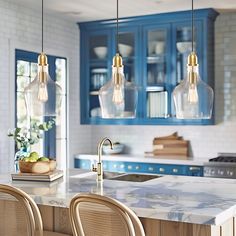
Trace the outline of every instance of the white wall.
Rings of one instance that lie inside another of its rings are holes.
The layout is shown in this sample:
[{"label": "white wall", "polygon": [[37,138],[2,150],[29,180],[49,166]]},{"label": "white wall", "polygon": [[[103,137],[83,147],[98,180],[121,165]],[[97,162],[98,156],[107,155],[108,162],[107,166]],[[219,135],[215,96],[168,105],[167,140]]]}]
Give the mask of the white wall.
[{"label": "white wall", "polygon": [[[33,10],[25,6],[18,5],[9,0],[0,0],[0,59],[1,63],[0,70],[0,154],[0,172],[8,172],[13,169],[14,151],[14,144],[7,136],[8,129],[14,127],[15,111],[15,59],[15,48],[37,52],[41,52],[41,9]],[[69,132],[68,140],[69,146],[69,159],[72,163],[73,159],[72,156],[79,151],[84,152],[91,147],[89,143],[83,144],[78,141],[83,139],[83,134],[86,133],[86,138],[90,141],[90,127],[81,127],[79,119],[79,33],[77,25],[64,19],[49,15],[45,12],[45,27],[44,36],[45,52],[48,54],[66,57],[68,60],[68,73],[69,77],[68,86],[69,110],[68,108],[69,118]]]},{"label": "white wall", "polygon": [[[61,18],[45,14],[45,29],[44,33],[45,43],[45,52],[48,54],[67,57],[68,61],[68,73],[69,77],[68,86],[68,94],[69,134],[68,138],[69,148],[69,158],[70,166],[73,166],[73,155],[77,153],[95,153],[98,141],[105,136],[109,136],[112,140],[122,142],[127,145],[126,152],[137,154],[141,154],[152,149],[152,139],[156,136],[167,135],[178,130],[178,134],[191,141],[192,150],[195,157],[210,157],[214,156],[221,151],[236,152],[236,72],[236,13],[229,13],[218,16],[215,29],[216,33],[215,55],[216,61],[215,69],[216,73],[215,77],[216,89],[216,109],[217,125],[213,126],[80,126],[79,99],[79,32],[76,24]],[[0,166],[0,172],[8,172],[13,168],[14,150],[14,144],[7,136],[8,129],[14,127],[15,110],[14,83],[15,79],[14,56],[14,52],[15,48],[40,52],[41,38],[41,13],[31,9],[26,6],[17,5],[10,2],[10,0],[0,0],[0,27],[1,31],[0,42],[0,59],[1,63],[0,70]]]},{"label": "white wall", "polygon": [[236,152],[236,13],[227,13],[219,16],[218,17],[215,24],[215,107],[217,124],[213,126],[128,126],[93,126],[91,140],[92,153],[96,153],[96,146],[98,142],[102,137],[107,136],[115,141],[119,141],[127,145],[127,152],[135,154],[141,154],[145,151],[152,151],[152,141],[155,136],[161,136],[168,135],[176,131],[187,140],[191,141],[192,152],[195,158],[207,158],[216,156],[218,152]]}]

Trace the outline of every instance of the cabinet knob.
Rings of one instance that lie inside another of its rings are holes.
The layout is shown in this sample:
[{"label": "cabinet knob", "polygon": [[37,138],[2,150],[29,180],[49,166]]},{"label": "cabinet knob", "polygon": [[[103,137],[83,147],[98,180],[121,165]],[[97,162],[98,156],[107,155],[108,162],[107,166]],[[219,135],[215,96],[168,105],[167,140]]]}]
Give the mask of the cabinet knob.
[{"label": "cabinet knob", "polygon": [[190,169],[188,170],[193,171],[199,171],[201,168],[200,167],[192,166],[188,168]]},{"label": "cabinet knob", "polygon": [[154,168],[153,167],[149,167],[148,170],[150,171],[154,171]]},{"label": "cabinet knob", "polygon": [[175,168],[171,171],[173,171],[173,173],[177,173],[178,171],[179,170]]},{"label": "cabinet knob", "polygon": [[130,165],[128,165],[128,169],[131,170],[132,168],[132,166]]},{"label": "cabinet knob", "polygon": [[160,173],[161,172],[164,172],[166,170],[163,168],[159,168]]}]

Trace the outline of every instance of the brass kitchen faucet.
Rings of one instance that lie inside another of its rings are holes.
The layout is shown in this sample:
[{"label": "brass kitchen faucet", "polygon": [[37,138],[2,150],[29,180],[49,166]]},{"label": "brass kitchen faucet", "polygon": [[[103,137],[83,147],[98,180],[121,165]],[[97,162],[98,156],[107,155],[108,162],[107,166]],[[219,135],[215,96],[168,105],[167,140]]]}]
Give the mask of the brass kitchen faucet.
[{"label": "brass kitchen faucet", "polygon": [[98,150],[98,161],[96,165],[97,166],[93,165],[92,166],[92,171],[97,172],[97,181],[99,181],[99,182],[103,180],[103,168],[101,159],[102,155],[102,149],[103,145],[107,140],[109,143],[112,150],[113,148],[113,144],[111,140],[108,138],[106,137],[104,138],[99,142],[97,152]]}]

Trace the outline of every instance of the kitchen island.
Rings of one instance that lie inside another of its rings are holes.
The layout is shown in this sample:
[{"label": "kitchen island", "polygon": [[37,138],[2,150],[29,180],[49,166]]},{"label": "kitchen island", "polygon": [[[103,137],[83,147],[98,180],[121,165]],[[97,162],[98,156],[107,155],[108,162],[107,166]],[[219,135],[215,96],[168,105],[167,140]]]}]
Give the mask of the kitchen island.
[{"label": "kitchen island", "polygon": [[129,207],[138,215],[142,222],[147,236],[231,236],[235,235],[234,228],[234,217],[236,214],[236,180],[226,179],[218,179],[197,177],[175,176],[164,176],[144,182],[131,182],[105,179],[101,185],[96,183],[96,173],[78,169],[74,169],[67,172],[62,179],[50,183],[19,181],[11,181],[8,176],[1,176],[0,182],[12,185],[21,189],[29,194],[36,202],[39,206],[43,217],[44,225],[46,229],[64,233],[71,233],[68,217],[68,208],[70,200],[76,193],[89,192],[100,194],[114,198],[125,204]]}]

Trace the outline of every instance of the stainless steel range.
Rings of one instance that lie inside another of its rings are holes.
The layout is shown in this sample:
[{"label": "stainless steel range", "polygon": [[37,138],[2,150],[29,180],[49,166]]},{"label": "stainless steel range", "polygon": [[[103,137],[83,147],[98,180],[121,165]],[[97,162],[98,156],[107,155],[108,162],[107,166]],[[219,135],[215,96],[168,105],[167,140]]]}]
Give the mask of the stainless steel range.
[{"label": "stainless steel range", "polygon": [[226,178],[229,178],[236,179],[236,153],[219,153],[219,156],[215,158],[209,159],[209,162],[205,163],[204,164],[204,177]]}]

